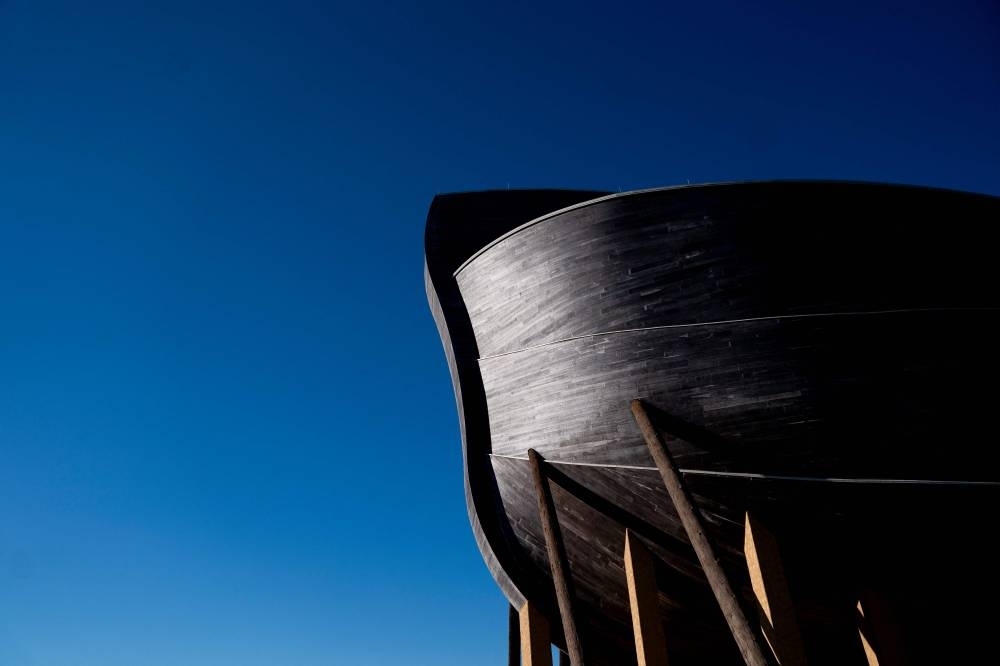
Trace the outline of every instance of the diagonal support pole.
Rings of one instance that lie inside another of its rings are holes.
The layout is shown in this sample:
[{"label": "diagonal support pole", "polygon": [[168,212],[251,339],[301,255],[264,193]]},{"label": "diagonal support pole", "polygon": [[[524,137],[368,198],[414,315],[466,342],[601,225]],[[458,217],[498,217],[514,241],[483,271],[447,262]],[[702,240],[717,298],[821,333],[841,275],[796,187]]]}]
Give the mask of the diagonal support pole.
[{"label": "diagonal support pole", "polygon": [[642,401],[637,399],[631,402],[631,410],[659,471],[667,491],[676,509],[689,540],[697,556],[741,654],[747,666],[767,666],[767,661],[711,545],[705,532],[700,518],[681,481],[680,475],[659,434],[651,423]]},{"label": "diagonal support pole", "polygon": [[550,488],[542,467],[543,458],[533,449],[528,449],[528,457],[530,462],[550,568],[553,579],[568,654],[573,666],[584,666],[582,651],[574,619],[571,585],[568,562],[562,541]]}]

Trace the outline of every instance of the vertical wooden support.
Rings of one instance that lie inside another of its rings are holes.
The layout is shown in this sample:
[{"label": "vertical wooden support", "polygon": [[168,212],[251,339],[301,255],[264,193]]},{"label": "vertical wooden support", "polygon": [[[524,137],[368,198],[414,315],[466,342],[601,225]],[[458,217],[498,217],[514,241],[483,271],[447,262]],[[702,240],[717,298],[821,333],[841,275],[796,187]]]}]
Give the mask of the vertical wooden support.
[{"label": "vertical wooden support", "polygon": [[555,588],[568,654],[574,666],[584,666],[583,656],[575,624],[573,609],[573,597],[568,563],[557,520],[555,508],[550,489],[542,468],[542,457],[533,449],[528,449],[528,456],[531,466],[548,558]]},{"label": "vertical wooden support", "polygon": [[530,602],[525,602],[519,612],[520,637],[522,662],[522,666],[552,666],[552,661],[550,635],[548,622]]},{"label": "vertical wooden support", "polygon": [[747,666],[767,666],[767,660],[720,564],[708,539],[696,510],[683,486],[680,476],[659,434],[651,423],[641,400],[636,399],[631,402],[631,409],[685,530],[742,656]]},{"label": "vertical wooden support", "polygon": [[508,666],[520,666],[521,639],[520,638],[520,620],[518,612],[512,605],[508,605]]},{"label": "vertical wooden support", "polygon": [[745,519],[745,534],[744,549],[752,586],[759,608],[763,633],[780,666],[804,666],[807,662],[798,622],[792,601],[776,537],[754,516],[747,512]]},{"label": "vertical wooden support", "polygon": [[642,543],[633,537],[630,531],[626,528],[624,558],[638,666],[666,666],[668,662],[666,644],[658,611],[657,592],[652,556]]},{"label": "vertical wooden support", "polygon": [[864,592],[856,607],[859,614],[859,634],[869,666],[903,666],[905,660],[901,637],[897,626],[892,619],[892,614],[888,603],[884,597],[873,592]]},{"label": "vertical wooden support", "polygon": [[859,633],[868,666],[881,666],[880,662],[871,641],[871,633],[866,626],[866,620],[861,600],[857,604],[857,610],[859,614]]}]

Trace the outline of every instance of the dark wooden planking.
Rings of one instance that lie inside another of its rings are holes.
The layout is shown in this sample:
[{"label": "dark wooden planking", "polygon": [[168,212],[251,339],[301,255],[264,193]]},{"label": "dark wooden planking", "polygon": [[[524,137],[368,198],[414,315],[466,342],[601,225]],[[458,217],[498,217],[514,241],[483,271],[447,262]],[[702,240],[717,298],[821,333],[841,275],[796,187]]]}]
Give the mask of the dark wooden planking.
[{"label": "dark wooden planking", "polygon": [[480,361],[488,404],[494,453],[521,457],[532,446],[550,460],[651,466],[651,461],[628,412],[629,401],[639,395],[692,428],[692,435],[672,445],[680,467],[763,473],[856,477],[998,480],[996,469],[981,464],[982,434],[993,428],[992,394],[978,390],[979,378],[1000,376],[1000,357],[992,351],[1000,328],[1000,311],[921,312],[745,322],[680,329],[654,329],[570,340]]},{"label": "dark wooden planking", "polygon": [[911,308],[997,307],[1000,295],[993,287],[994,247],[978,242],[993,233],[1000,214],[1000,200],[985,196],[919,188],[856,184],[787,182],[742,184],[658,190],[598,200],[550,217],[510,235],[478,255],[457,276],[483,357],[579,335],[632,328],[794,314]]},{"label": "dark wooden planking", "polygon": [[[428,222],[427,287],[452,371],[461,415],[470,519],[487,564],[512,602],[526,594],[552,613],[555,607],[538,529],[522,502],[528,484],[518,461],[490,460],[486,454],[537,446],[548,458],[649,465],[627,420],[627,400],[643,395],[662,410],[653,416],[682,438],[667,441],[682,466],[722,470],[902,477],[996,479],[987,433],[994,429],[991,381],[997,374],[997,313],[991,268],[997,199],[952,192],[856,184],[789,183],[724,186],[623,195],[527,226],[478,255],[460,274],[465,300],[452,273],[483,244],[533,217],[594,193],[491,193],[437,198]],[[956,590],[973,589],[976,568],[949,551],[957,506],[971,535],[1000,508],[995,488],[878,487],[687,476],[711,533],[718,538],[730,573],[741,575],[742,509],[767,510],[792,529],[796,605],[803,610],[803,633],[811,663],[855,663],[844,606],[873,552],[896,566],[879,565],[875,580],[891,582],[921,655],[944,655],[934,637],[933,608],[953,601]],[[596,645],[597,663],[618,663],[631,647],[622,569],[604,543],[617,544],[638,515],[657,563],[661,614],[685,639],[670,656],[678,663],[731,663],[732,655],[715,654],[723,626],[686,543],[664,498],[652,495],[648,470],[600,470],[556,464],[564,474],[554,493],[561,524],[567,524],[567,551],[582,603],[582,635]],[[907,308],[958,308],[946,312],[856,316],[701,326],[595,337],[519,352],[522,347],[626,327],[715,322],[723,312],[765,316]],[[569,220],[559,233],[512,256],[513,269],[472,285],[475,269],[505,243],[514,246],[562,216]],[[907,592],[904,582],[935,572],[917,599]],[[979,624],[951,608],[953,634]],[[563,409],[561,423],[544,420],[535,410]],[[695,243],[673,257],[664,241]],[[650,215],[645,196],[663,202],[662,214]],[[627,253],[612,236],[635,234]],[[511,320],[518,311],[538,316]]]},{"label": "dark wooden planking", "polygon": [[548,212],[598,196],[602,193],[558,190],[508,191],[439,195],[433,200],[428,216],[425,234],[425,286],[429,302],[444,348],[456,397],[464,461],[466,503],[473,533],[488,568],[509,601],[519,608],[524,604],[525,594],[511,578],[518,578],[521,566],[506,519],[499,507],[499,496],[486,453],[490,452],[490,437],[482,382],[477,362],[479,355],[469,319],[454,277],[455,270],[478,249],[517,226]]}]

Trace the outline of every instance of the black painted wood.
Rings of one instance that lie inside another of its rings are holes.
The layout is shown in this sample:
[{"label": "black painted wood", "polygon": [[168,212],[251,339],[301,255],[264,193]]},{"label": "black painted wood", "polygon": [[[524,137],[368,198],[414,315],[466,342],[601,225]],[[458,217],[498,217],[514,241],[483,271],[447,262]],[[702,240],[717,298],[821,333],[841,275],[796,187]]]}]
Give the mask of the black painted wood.
[{"label": "black painted wood", "polygon": [[608,198],[552,216],[504,238],[471,260],[457,275],[483,357],[579,335],[641,327],[686,324],[778,315],[916,308],[1000,307],[1000,294],[994,287],[994,247],[979,241],[996,230],[997,202],[992,197],[919,188],[837,183],[758,183],[665,189]]},{"label": "black painted wood", "polygon": [[763,473],[892,478],[998,480],[996,469],[975,463],[984,444],[983,434],[994,429],[993,393],[976,389],[979,378],[1000,376],[1000,357],[992,351],[1000,328],[1000,311],[958,311],[754,321],[679,329],[652,329],[581,338],[482,360],[494,454],[521,456],[532,446],[550,460],[651,466],[652,462],[628,414],[629,401],[641,396],[693,430],[675,448],[680,467]]},{"label": "black painted wood", "polygon": [[[477,362],[479,353],[454,273],[464,261],[487,243],[522,224],[548,212],[598,196],[603,193],[558,190],[508,191],[439,195],[434,198],[428,216],[425,234],[425,286],[431,310],[443,344],[456,397],[464,459],[466,503],[474,536],[488,568],[509,601],[518,608],[523,605],[526,591],[540,608],[552,612],[555,602],[547,596],[548,587],[518,574],[522,567],[514,537],[499,506],[499,493],[486,455],[490,450],[490,436],[481,377]],[[514,584],[511,577],[523,579],[520,583]]]},{"label": "black painted wood", "polygon": [[[575,588],[582,641],[591,664],[634,664],[621,546],[626,526],[639,536],[655,555],[661,607],[672,663],[740,663],[721,616],[627,408],[630,399],[644,398],[679,467],[720,473],[999,481],[994,461],[998,312],[994,254],[1000,199],[942,190],[849,183],[762,183],[669,189],[601,198],[552,215],[546,213],[595,197],[597,193],[489,193],[439,197],[432,207],[427,230],[427,289],[452,370],[462,427],[470,518],[484,558],[507,597],[516,604],[528,596],[554,620],[556,612],[525,452],[534,447],[552,463],[553,496]],[[952,538],[966,549],[977,543],[975,525],[990,525],[1000,505],[996,486],[870,485],[687,475],[686,479],[724,565],[745,602],[751,598],[742,553],[742,515],[748,509],[768,514],[783,530],[789,551],[801,556],[787,565],[811,664],[852,664],[863,658],[852,637],[850,601],[862,579],[886,587],[905,609],[950,605],[973,575],[945,545]],[[912,663],[929,663],[946,653],[934,637],[932,614],[905,610]],[[928,585],[926,597],[912,598],[906,583],[943,564],[955,586]],[[941,524],[958,520],[970,531],[960,539]],[[561,462],[641,467],[645,469],[586,467]],[[920,534],[936,536],[920,551]],[[553,641],[565,648],[554,621]]]}]

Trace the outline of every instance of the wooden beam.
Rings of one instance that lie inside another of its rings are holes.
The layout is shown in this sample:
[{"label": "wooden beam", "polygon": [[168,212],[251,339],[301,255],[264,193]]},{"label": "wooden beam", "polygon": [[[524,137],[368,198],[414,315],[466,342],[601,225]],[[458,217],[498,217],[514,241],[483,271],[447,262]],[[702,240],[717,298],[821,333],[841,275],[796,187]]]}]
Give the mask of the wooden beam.
[{"label": "wooden beam", "polygon": [[543,615],[529,602],[525,602],[519,612],[519,628],[521,647],[522,666],[552,666],[551,646],[549,624]]},{"label": "wooden beam", "polygon": [[899,629],[893,619],[889,604],[885,597],[875,592],[865,590],[857,604],[860,638],[869,666],[902,666],[905,662],[905,655]]},{"label": "wooden beam", "polygon": [[702,525],[701,520],[683,485],[679,474],[659,434],[651,423],[641,400],[636,399],[631,402],[631,410],[658,469],[667,491],[676,509],[686,533],[706,576],[745,663],[749,666],[767,666],[767,660],[720,564]]},{"label": "wooden beam", "polygon": [[642,543],[633,536],[630,530],[626,529],[624,558],[638,666],[666,666],[668,662],[666,644],[658,611],[657,592],[652,556]]},{"label": "wooden beam", "polygon": [[868,666],[881,666],[880,662],[871,641],[871,632],[866,626],[866,620],[861,600],[857,604],[857,609],[859,616],[859,635],[866,658]]},{"label": "wooden beam", "polygon": [[521,649],[520,626],[520,620],[518,612],[513,605],[508,604],[508,666],[520,666],[520,653]]},{"label": "wooden beam", "polygon": [[572,586],[567,557],[559,528],[554,504],[549,486],[542,467],[543,459],[534,449],[528,449],[528,457],[530,462],[549,563],[555,589],[568,654],[574,666],[584,666],[583,655],[574,619]]},{"label": "wooden beam", "polygon": [[764,526],[759,519],[748,512],[745,516],[745,534],[744,549],[753,590],[758,604],[763,633],[780,666],[804,666],[807,662],[798,621],[791,597],[777,540],[773,533]]}]

